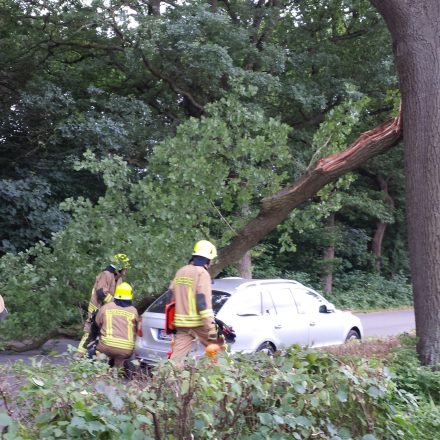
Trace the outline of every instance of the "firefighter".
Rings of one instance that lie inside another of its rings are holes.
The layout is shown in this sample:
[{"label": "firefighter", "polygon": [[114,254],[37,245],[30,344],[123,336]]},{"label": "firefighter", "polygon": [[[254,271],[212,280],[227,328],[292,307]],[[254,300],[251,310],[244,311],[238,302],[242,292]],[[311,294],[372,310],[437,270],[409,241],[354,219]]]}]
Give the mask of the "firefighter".
[{"label": "firefighter", "polygon": [[97,275],[92,291],[90,300],[88,306],[88,315],[84,327],[84,334],[77,349],[78,356],[84,355],[87,351],[87,348],[83,344],[88,340],[91,328],[92,315],[103,305],[112,302],[116,286],[122,282],[122,277],[127,273],[129,266],[129,260],[126,254],[119,253],[113,256],[111,263],[106,269]]},{"label": "firefighter", "polygon": [[4,301],[2,296],[0,294],[0,321],[4,320],[6,317],[8,313],[7,309],[6,309]]},{"label": "firefighter", "polygon": [[178,270],[170,286],[172,294],[172,301],[175,301],[175,307],[174,324],[176,331],[171,359],[180,364],[184,358],[192,349],[193,340],[197,338],[205,347],[214,342],[223,345],[223,340],[219,339],[212,309],[212,282],[208,269],[212,261],[217,255],[216,247],[210,242],[202,239],[195,244],[192,256],[188,264]]},{"label": "firefighter", "polygon": [[96,316],[96,323],[100,330],[99,342],[96,348],[99,352],[106,354],[110,360],[110,364],[116,368],[122,368],[125,360],[131,357],[134,349],[137,325],[139,320],[139,316],[137,310],[132,304],[132,300],[133,294],[131,285],[126,282],[122,282],[116,288],[113,300],[100,308]]}]

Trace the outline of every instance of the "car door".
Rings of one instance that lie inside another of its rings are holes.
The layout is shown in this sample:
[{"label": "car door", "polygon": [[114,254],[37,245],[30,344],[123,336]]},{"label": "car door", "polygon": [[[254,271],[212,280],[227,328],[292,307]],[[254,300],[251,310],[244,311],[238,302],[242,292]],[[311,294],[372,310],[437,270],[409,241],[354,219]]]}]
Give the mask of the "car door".
[{"label": "car door", "polygon": [[344,324],[341,320],[341,316],[339,313],[329,312],[324,313],[320,311],[321,306],[328,304],[322,296],[310,289],[306,288],[293,288],[293,294],[298,307],[299,314],[303,316],[309,327],[309,342],[310,346],[319,346],[337,344],[343,342],[344,338],[343,332]]},{"label": "car door", "polygon": [[242,289],[228,299],[218,314],[218,318],[222,320],[227,324],[232,326],[237,336],[232,348],[237,351],[254,351],[257,349],[262,337],[267,333],[265,322],[262,318],[261,293],[260,286],[253,284]]},{"label": "car door", "polygon": [[290,286],[288,284],[276,283],[277,284],[266,285],[263,289],[263,316],[268,316],[278,343],[277,348],[286,348],[294,344],[305,346],[309,344],[309,326],[304,316],[299,314]]}]

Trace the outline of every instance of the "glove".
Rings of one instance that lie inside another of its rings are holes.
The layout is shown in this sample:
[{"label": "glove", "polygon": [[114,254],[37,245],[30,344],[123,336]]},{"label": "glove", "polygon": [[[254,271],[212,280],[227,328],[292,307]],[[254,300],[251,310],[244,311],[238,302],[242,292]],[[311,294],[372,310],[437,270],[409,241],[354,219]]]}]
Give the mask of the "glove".
[{"label": "glove", "polygon": [[217,343],[218,337],[217,330],[215,329],[211,329],[208,334],[208,340],[211,341],[216,341]]},{"label": "glove", "polygon": [[222,321],[216,318],[215,321],[217,328],[219,340],[220,339],[229,343],[234,343],[236,338],[236,336],[235,332],[232,327],[227,325]]},{"label": "glove", "polygon": [[106,295],[103,289],[101,288],[96,291],[96,296],[99,303],[102,303]]}]

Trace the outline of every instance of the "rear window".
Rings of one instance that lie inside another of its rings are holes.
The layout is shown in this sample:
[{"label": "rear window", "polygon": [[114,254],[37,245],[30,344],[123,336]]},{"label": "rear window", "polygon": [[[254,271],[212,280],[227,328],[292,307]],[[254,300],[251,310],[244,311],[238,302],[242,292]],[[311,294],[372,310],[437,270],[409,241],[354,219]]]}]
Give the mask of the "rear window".
[{"label": "rear window", "polygon": [[149,306],[147,310],[148,312],[157,313],[165,313],[165,306],[171,301],[171,297],[172,295],[171,290],[168,290],[163,294]]},{"label": "rear window", "polygon": [[225,303],[230,296],[230,294],[222,291],[214,290],[212,292],[212,302],[213,310],[215,315],[219,312],[221,308]]},{"label": "rear window", "polygon": [[[171,291],[168,290],[149,306],[147,310],[148,312],[157,313],[165,313],[165,307],[171,300]],[[212,290],[212,303],[214,314],[217,314],[228,298],[229,298],[230,294],[222,291]]]}]

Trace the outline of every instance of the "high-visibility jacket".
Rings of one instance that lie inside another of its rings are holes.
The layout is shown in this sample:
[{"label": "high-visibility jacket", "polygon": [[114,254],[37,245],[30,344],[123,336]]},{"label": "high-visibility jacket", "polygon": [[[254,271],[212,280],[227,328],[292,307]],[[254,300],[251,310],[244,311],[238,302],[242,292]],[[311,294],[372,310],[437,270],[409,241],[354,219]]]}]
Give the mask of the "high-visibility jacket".
[{"label": "high-visibility jacket", "polygon": [[2,296],[0,294],[0,321],[6,318],[6,316],[8,313],[8,312],[5,306],[4,301]]},{"label": "high-visibility jacket", "polygon": [[[122,282],[122,278],[115,280],[115,274],[108,270],[104,270],[104,271],[98,274],[96,278],[95,283],[92,290],[90,301],[88,307],[88,313],[91,314],[95,311],[99,309],[102,305],[108,303],[113,300],[114,295],[116,286]],[[104,294],[104,298],[101,302],[98,297],[97,291],[103,289]]]},{"label": "high-visibility jacket", "polygon": [[214,315],[212,307],[212,293],[211,278],[207,270],[200,266],[189,264],[178,270],[170,286],[175,304],[174,326],[179,327],[184,327],[188,328],[204,326],[208,329],[214,328]]},{"label": "high-visibility jacket", "polygon": [[125,307],[121,307],[111,301],[100,308],[96,316],[96,322],[100,330],[100,342],[107,346],[112,347],[129,350],[133,350],[134,348],[137,325],[139,318],[136,308],[132,306]]}]

